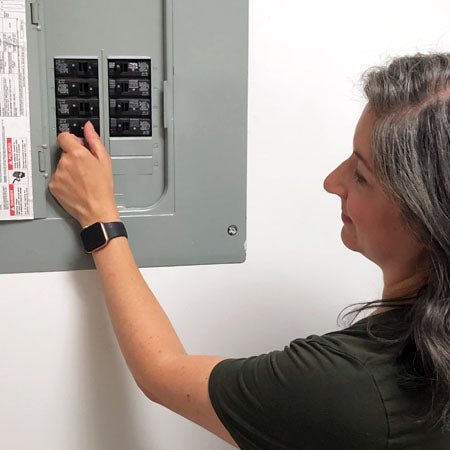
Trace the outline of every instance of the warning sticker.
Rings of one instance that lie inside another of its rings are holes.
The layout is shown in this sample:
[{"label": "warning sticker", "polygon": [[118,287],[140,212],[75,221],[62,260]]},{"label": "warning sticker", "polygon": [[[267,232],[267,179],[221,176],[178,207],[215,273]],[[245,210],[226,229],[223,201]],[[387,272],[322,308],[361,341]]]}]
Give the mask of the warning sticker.
[{"label": "warning sticker", "polygon": [[29,95],[27,62],[26,26],[25,0],[0,0],[0,146],[0,220],[14,220],[33,219],[33,214],[31,150],[29,107]]}]

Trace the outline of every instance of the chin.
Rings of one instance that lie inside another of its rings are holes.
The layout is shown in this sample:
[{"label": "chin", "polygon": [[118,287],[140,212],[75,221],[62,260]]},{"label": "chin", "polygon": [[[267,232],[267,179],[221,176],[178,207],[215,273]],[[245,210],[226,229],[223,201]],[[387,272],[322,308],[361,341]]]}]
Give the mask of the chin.
[{"label": "chin", "polygon": [[344,245],[349,249],[356,252],[361,252],[361,251],[358,245],[354,236],[348,236],[350,235],[346,232],[345,227],[345,225],[342,229],[341,234],[341,238]]}]

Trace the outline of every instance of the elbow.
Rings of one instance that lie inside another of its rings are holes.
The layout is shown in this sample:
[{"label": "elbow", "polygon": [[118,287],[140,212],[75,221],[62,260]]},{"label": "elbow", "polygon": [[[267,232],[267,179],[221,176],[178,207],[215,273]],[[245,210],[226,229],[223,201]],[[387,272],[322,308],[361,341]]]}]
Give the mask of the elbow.
[{"label": "elbow", "polygon": [[170,396],[170,389],[168,385],[168,379],[173,376],[176,359],[170,357],[153,364],[151,367],[142,367],[140,371],[133,373],[133,377],[137,385],[147,398],[154,402],[164,406],[168,396]]},{"label": "elbow", "polygon": [[134,377],[135,382],[137,386],[146,397],[153,402],[160,404],[161,404],[158,398],[151,391],[148,387],[146,383]]}]

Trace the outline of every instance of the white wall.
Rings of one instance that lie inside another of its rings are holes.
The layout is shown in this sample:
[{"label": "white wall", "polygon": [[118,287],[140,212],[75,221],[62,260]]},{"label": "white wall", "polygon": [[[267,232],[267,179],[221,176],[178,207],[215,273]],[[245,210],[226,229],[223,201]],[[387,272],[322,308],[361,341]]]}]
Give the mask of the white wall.
[{"label": "white wall", "polygon": [[[389,56],[450,49],[449,0],[411,0],[347,1],[251,0],[250,32],[248,188],[248,258],[246,264],[144,269],[145,278],[165,309],[189,352],[243,357],[285,347],[293,339],[335,330],[338,311],[350,303],[376,298],[382,291],[381,271],[363,257],[346,249],[340,241],[340,199],[325,192],[322,186],[325,176],[352,152],[353,131],[365,103],[356,85],[364,69],[383,62]],[[232,448],[195,425],[150,402],[139,392],[126,368],[110,326],[95,271],[0,276],[0,449],[5,450],[217,450]]]}]

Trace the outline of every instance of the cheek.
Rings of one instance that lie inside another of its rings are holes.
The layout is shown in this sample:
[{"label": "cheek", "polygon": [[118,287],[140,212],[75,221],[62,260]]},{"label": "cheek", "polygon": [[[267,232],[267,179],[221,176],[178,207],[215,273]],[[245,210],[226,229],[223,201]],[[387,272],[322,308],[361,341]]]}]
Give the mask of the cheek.
[{"label": "cheek", "polygon": [[349,215],[353,222],[353,225],[358,233],[361,240],[368,242],[381,248],[390,248],[397,245],[405,236],[405,230],[402,219],[397,211],[392,206],[388,205],[384,202],[370,201],[366,198],[354,197],[347,205]]},{"label": "cheek", "polygon": [[393,215],[391,210],[371,199],[367,197],[355,195],[352,198],[348,197],[347,210],[349,216],[353,222],[353,224],[358,231],[370,233],[375,239],[378,235],[382,236],[387,233],[391,234],[396,225],[395,224],[397,219]]}]

